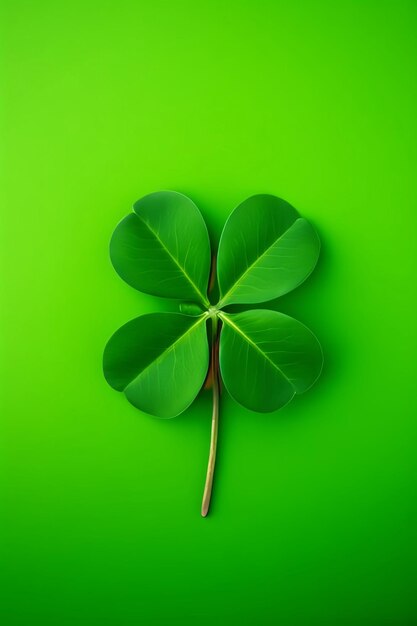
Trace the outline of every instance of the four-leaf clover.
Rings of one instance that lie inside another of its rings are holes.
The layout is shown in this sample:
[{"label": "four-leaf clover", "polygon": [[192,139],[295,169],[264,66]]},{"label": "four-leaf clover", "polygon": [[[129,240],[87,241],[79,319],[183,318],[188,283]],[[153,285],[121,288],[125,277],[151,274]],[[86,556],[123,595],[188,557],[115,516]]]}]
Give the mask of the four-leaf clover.
[{"label": "four-leaf clover", "polygon": [[[316,381],[322,369],[323,357],[319,342],[310,330],[293,318],[273,310],[255,309],[234,313],[227,311],[229,305],[256,304],[270,300],[289,292],[302,283],[315,268],[321,245],[315,230],[290,204],[272,195],[255,195],[242,202],[229,217],[221,234],[216,264],[212,258],[207,228],[198,207],[185,195],[170,190],[148,194],[134,204],[133,211],[118,224],[111,239],[110,254],[114,268],[127,283],[142,292],[181,301],[180,312],[152,313],[135,318],[120,328],[110,339],[105,348],[103,365],[106,379],[113,388],[124,393],[133,405],[145,412],[161,418],[175,417],[193,402],[207,378],[213,388],[213,409],[209,460],[201,514],[208,515],[216,454],[219,409],[220,379],[233,399],[252,411],[267,412],[281,408],[297,394],[303,393]],[[208,298],[208,285],[213,283],[216,265],[219,299],[214,306]],[[207,322],[211,326],[211,337],[207,333]]]}]

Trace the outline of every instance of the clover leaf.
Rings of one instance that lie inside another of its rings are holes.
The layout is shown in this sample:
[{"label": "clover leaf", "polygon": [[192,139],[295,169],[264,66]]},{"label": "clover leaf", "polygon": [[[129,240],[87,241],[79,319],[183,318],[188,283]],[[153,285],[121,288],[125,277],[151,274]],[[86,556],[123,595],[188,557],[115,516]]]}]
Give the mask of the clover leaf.
[{"label": "clover leaf", "polygon": [[[230,214],[221,235],[216,263],[212,262],[208,232],[202,216],[195,204],[183,194],[171,191],[162,191],[147,195],[134,204],[133,211],[118,224],[111,239],[110,254],[114,268],[128,284],[141,291],[158,296],[180,300],[179,312],[152,313],[135,318],[116,331],[105,347],[103,362],[104,376],[113,388],[124,393],[132,404],[146,413],[162,418],[174,417],[188,408],[204,385],[212,387],[213,401],[210,451],[201,514],[207,516],[211,499],[217,443],[221,381],[235,401],[252,411],[265,412],[277,410],[311,387],[320,375],[323,362],[322,350],[316,337],[307,327],[289,316],[268,309],[253,309],[235,313],[226,310],[230,304],[256,304],[276,298],[294,289],[306,279],[316,266],[321,244],[314,229],[290,204],[272,195],[254,195],[243,202]],[[208,286],[213,284],[215,264],[220,298],[214,306],[208,297]]]}]

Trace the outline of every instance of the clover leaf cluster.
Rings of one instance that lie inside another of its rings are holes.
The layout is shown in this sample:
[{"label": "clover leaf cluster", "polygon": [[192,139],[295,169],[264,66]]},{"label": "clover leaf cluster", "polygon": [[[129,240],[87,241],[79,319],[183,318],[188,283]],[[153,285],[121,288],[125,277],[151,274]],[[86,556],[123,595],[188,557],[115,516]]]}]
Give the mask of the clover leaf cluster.
[{"label": "clover leaf cluster", "polygon": [[210,337],[206,326],[211,322],[211,346],[219,345],[217,374],[234,400],[250,410],[261,412],[274,411],[288,403],[294,395],[306,391],[320,375],[323,360],[321,347],[313,333],[300,322],[280,312],[259,308],[232,313],[229,305],[254,305],[274,299],[292,290],[302,283],[314,269],[320,250],[319,238],[310,223],[299,215],[293,207],[282,199],[266,194],[255,195],[242,202],[231,214],[226,222],[219,242],[216,266],[219,298],[217,303],[209,302],[208,287],[213,260],[208,232],[202,216],[194,202],[183,194],[171,191],[161,191],[147,195],[134,204],[133,211],[118,224],[111,239],[110,254],[115,271],[131,286],[146,293],[182,301],[180,312],[160,312],[140,316],[121,327],[109,340],[104,353],[104,371],[106,379],[113,388],[124,393],[129,401],[144,412],[163,418],[174,417],[186,409],[197,396],[207,376],[210,362]]},{"label": "clover leaf cluster", "polygon": [[[320,375],[323,359],[320,344],[311,331],[298,321],[277,311],[257,308],[235,312],[230,311],[230,305],[255,305],[278,297],[292,290],[304,281],[314,268],[320,251],[320,242],[314,229],[290,204],[272,195],[254,195],[240,204],[226,221],[219,243],[217,257],[212,256],[206,224],[196,205],[185,195],[170,190],[148,194],[134,204],[133,211],[118,224],[111,239],[110,254],[114,268],[129,285],[143,292],[180,301],[179,312],[152,313],[135,318],[120,328],[110,339],[105,348],[103,364],[105,377],[112,387],[123,392],[134,406],[157,417],[168,418],[180,414],[193,402],[206,380],[210,382],[213,392],[210,450],[201,513],[205,518],[210,506],[217,446],[221,379],[231,396],[244,407],[259,412],[273,411],[287,404],[294,396],[307,390]],[[217,304],[211,302],[209,295],[218,293]],[[217,288],[212,289],[217,275]]]}]

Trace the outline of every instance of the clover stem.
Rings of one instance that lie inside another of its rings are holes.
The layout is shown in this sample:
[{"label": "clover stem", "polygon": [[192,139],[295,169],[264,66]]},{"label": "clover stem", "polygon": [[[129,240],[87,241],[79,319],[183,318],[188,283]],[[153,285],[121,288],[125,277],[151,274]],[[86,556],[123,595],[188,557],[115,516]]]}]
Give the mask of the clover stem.
[{"label": "clover stem", "polygon": [[216,314],[211,317],[212,323],[212,341],[211,362],[213,386],[213,401],[211,427],[211,436],[210,447],[206,479],[202,503],[201,514],[204,518],[207,516],[209,510],[212,491],[215,465],[218,433],[219,405],[220,394],[219,373],[219,352],[218,329],[218,319]]}]

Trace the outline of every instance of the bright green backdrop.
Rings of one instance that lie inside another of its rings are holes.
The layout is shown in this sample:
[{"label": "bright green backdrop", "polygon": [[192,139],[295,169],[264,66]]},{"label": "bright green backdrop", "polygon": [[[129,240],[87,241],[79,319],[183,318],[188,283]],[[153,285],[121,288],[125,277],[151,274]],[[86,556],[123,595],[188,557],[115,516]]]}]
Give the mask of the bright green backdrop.
[{"label": "bright green backdrop", "polygon": [[[266,625],[408,625],[417,623],[417,607],[413,595],[416,579],[416,364],[417,86],[417,6],[415,2],[157,1],[87,1],[63,2],[2,0],[1,209],[1,462],[2,554],[1,615],[5,626]],[[215,241],[230,210],[251,193],[266,192],[284,197],[315,225],[324,243],[320,265],[305,285],[279,302],[279,308],[307,324],[319,337],[325,350],[326,368],[317,386],[279,413],[267,415],[252,414],[223,397],[218,462],[212,513],[204,520],[199,513],[209,445],[210,397],[205,394],[181,417],[163,423],[140,413],[106,384],[101,371],[102,350],[108,337],[123,323],[141,313],[163,309],[163,301],[137,293],[118,278],[108,259],[108,241],[114,227],[140,195],[166,187],[186,193],[200,205]]]}]

